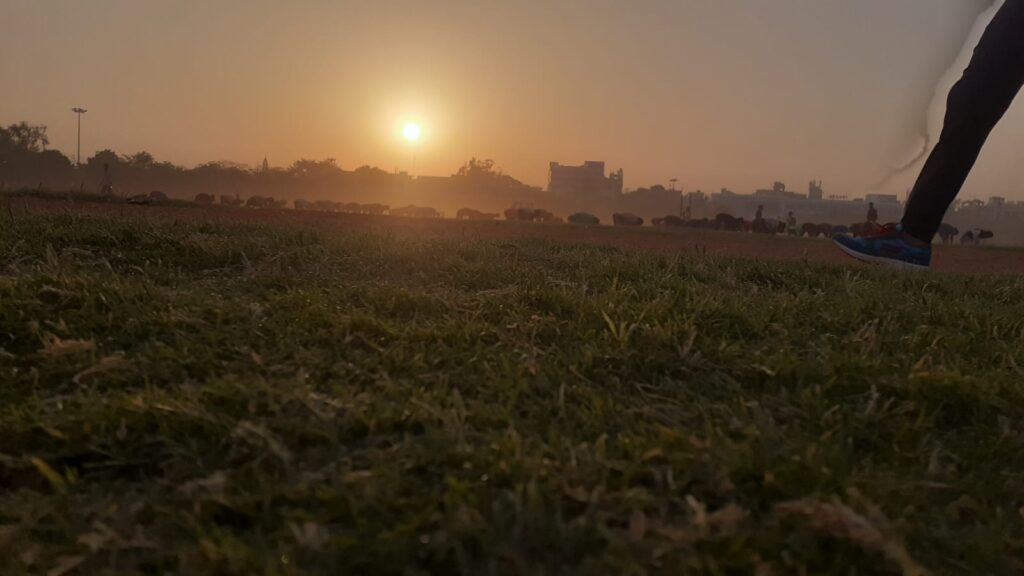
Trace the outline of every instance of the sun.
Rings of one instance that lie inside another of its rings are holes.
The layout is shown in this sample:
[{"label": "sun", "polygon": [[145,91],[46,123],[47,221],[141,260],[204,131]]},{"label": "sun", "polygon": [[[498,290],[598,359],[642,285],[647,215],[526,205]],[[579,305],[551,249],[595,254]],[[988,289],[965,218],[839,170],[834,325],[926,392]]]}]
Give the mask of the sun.
[{"label": "sun", "polygon": [[422,132],[421,127],[415,123],[408,123],[403,127],[402,134],[405,139],[410,142],[416,142],[421,138]]}]

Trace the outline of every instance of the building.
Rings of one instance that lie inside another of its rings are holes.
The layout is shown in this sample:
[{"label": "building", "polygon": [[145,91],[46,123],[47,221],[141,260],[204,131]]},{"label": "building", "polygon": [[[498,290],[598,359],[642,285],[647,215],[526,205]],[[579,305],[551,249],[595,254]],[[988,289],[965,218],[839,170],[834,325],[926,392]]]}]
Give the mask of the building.
[{"label": "building", "polygon": [[594,198],[616,198],[622,195],[623,189],[623,170],[619,170],[605,177],[605,163],[600,161],[587,161],[581,166],[563,166],[556,162],[550,162],[549,182],[548,189],[552,193],[568,196],[572,195]]},{"label": "building", "polygon": [[740,194],[724,189],[720,193],[712,194],[705,211],[700,216],[713,217],[718,213],[725,213],[752,220],[758,208],[762,206],[764,217],[783,220],[791,211],[799,222],[848,224],[865,221],[869,202],[874,202],[879,213],[880,222],[897,222],[902,214],[902,206],[896,195],[868,194],[863,198],[849,200],[844,197],[830,196],[826,198],[820,182],[810,182],[807,195],[788,190],[783,182],[777,182],[769,189],[760,189],[749,195]]},{"label": "building", "polygon": [[809,184],[808,193],[808,198],[811,200],[823,200],[823,189],[821,181],[815,181],[811,180]]}]

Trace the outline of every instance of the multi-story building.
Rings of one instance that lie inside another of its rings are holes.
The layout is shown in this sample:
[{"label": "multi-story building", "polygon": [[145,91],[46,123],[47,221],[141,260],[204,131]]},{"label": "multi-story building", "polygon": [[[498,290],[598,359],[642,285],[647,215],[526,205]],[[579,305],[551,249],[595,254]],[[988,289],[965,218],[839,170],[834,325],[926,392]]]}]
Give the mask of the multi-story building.
[{"label": "multi-story building", "polygon": [[623,189],[623,169],[605,176],[605,163],[600,161],[587,161],[581,166],[565,166],[555,162],[550,163],[549,183],[548,190],[556,194],[570,196],[581,196],[593,198],[616,198],[622,195]]}]

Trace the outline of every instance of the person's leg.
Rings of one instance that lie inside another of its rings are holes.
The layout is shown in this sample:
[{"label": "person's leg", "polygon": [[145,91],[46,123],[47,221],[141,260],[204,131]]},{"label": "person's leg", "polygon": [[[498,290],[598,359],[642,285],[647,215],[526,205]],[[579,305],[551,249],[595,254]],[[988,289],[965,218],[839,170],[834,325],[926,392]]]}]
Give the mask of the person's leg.
[{"label": "person's leg", "polygon": [[936,233],[948,208],[960,191],[991,131],[1008,109],[1024,83],[1024,0],[1006,0],[984,33],[963,76],[952,89],[948,97],[944,126],[939,140],[926,162],[910,195],[902,222],[903,230],[912,237],[929,243]]}]

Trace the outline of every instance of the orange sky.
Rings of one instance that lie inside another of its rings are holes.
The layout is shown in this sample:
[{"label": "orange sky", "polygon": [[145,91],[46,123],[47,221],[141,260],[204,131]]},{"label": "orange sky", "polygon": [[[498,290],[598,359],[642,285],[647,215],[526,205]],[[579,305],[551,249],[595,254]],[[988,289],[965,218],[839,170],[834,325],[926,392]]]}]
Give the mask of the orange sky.
[{"label": "orange sky", "polygon": [[[631,0],[492,1],[446,0],[245,1],[4,0],[0,5],[5,32],[0,38],[0,123],[24,120],[48,124],[53,146],[74,154],[74,106],[85,106],[83,153],[107,147],[126,153],[146,149],[159,158],[189,165],[208,160],[232,160],[252,164],[267,156],[275,166],[299,159],[333,157],[347,170],[366,164],[427,174],[449,174],[471,156],[493,158],[506,171],[532,184],[545,185],[548,162],[578,163],[591,158],[625,169],[628,188],[666,182],[675,176],[686,189],[747,191],[780,178],[801,191],[812,177],[823,179],[828,193],[859,195],[913,147],[935,83],[959,51],[985,0]],[[999,194],[1024,199],[1018,183],[1024,112],[1018,105],[995,136],[964,196]],[[415,150],[400,140],[401,123],[409,119],[422,121],[426,134]],[[908,177],[892,182],[894,193],[909,186]]]}]

